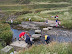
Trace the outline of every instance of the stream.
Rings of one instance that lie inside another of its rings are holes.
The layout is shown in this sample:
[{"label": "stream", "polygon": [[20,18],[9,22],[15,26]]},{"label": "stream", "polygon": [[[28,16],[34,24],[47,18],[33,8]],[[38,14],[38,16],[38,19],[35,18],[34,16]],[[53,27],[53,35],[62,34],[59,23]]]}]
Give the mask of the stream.
[{"label": "stream", "polygon": [[[49,34],[47,35],[50,35],[51,39],[50,41],[65,42],[72,42],[72,30],[70,31],[58,28],[59,29],[55,28],[54,29],[49,31],[48,33],[49,33],[49,32],[53,34]],[[13,29],[11,26],[11,29],[13,33],[13,37],[12,41],[14,41],[15,37],[17,41],[19,37],[19,35],[20,33],[26,31],[27,31],[31,34],[29,35],[35,34],[34,30],[23,30]],[[44,44],[45,43],[43,35],[40,39],[40,40],[35,41],[34,43],[37,44]],[[55,33],[56,33],[58,34],[56,36]],[[52,32],[55,32],[54,34]],[[68,33],[68,34],[67,35],[67,33]]]}]

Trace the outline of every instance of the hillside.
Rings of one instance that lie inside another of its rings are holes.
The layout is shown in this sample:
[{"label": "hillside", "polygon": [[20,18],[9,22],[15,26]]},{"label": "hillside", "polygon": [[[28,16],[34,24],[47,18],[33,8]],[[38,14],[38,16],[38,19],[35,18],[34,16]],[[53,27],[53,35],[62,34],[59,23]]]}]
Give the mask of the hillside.
[{"label": "hillside", "polygon": [[0,0],[0,4],[27,4],[31,3],[35,2],[33,3],[40,2],[51,2],[49,3],[58,2],[70,2],[71,4],[72,0]]}]

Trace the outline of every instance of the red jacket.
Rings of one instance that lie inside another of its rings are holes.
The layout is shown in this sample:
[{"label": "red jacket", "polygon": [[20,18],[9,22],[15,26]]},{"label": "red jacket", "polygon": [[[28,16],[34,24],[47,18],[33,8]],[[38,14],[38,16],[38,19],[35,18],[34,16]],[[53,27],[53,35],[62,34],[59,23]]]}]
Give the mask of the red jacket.
[{"label": "red jacket", "polygon": [[19,38],[20,37],[25,35],[25,32],[23,32],[19,34]]}]

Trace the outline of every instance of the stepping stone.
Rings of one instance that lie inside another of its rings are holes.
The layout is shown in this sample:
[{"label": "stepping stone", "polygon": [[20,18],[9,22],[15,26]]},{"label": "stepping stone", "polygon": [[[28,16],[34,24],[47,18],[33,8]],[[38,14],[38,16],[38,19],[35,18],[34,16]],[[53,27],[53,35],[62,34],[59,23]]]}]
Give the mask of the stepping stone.
[{"label": "stepping stone", "polygon": [[43,28],[43,30],[47,31],[49,29],[47,28]]},{"label": "stepping stone", "polygon": [[41,34],[34,34],[33,33],[32,38],[37,39],[41,37]]},{"label": "stepping stone", "polygon": [[14,50],[20,50],[26,48],[27,48],[28,44],[24,41],[18,41],[18,40],[14,42],[9,45],[14,47]]},{"label": "stepping stone", "polygon": [[48,27],[49,30],[53,29],[53,27]]},{"label": "stepping stone", "polygon": [[35,33],[40,34],[41,32],[41,30],[35,30]]},{"label": "stepping stone", "polygon": [[55,24],[50,24],[51,27],[55,26]]}]

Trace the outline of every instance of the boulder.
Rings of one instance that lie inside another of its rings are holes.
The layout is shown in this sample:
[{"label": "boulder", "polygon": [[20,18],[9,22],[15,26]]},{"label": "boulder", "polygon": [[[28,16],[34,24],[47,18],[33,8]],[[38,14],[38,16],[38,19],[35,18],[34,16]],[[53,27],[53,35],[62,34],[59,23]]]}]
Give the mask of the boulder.
[{"label": "boulder", "polygon": [[37,39],[41,37],[41,34],[34,34],[33,33],[32,38]]},{"label": "boulder", "polygon": [[40,34],[41,32],[41,30],[35,30],[36,35],[37,34]]},{"label": "boulder", "polygon": [[14,53],[14,48],[11,46],[7,46],[2,49],[1,50],[1,54],[9,54]]}]

